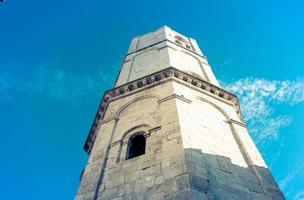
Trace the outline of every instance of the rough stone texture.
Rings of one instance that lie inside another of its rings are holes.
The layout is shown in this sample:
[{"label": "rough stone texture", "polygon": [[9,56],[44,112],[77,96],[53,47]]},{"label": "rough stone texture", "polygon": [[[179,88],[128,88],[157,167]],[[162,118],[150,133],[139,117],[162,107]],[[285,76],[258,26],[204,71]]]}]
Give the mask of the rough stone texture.
[{"label": "rough stone texture", "polygon": [[[116,98],[110,99],[103,119],[99,123],[98,134],[93,146],[78,189],[75,199],[79,200],[96,199],[100,200],[105,199],[192,199],[270,199],[279,200],[284,198],[257,149],[250,137],[233,103],[201,89],[193,87],[192,83],[182,82],[178,79],[173,78],[160,84],[155,84],[145,89],[126,93]],[[171,34],[177,34],[167,27],[163,27],[157,31],[133,40],[128,53],[136,52],[141,49],[148,49],[157,41],[162,41],[165,37],[162,33]],[[145,154],[131,159],[126,160],[128,142],[130,137],[139,132],[143,132],[146,139],[146,149]],[[154,69],[148,69],[154,66],[145,65],[155,59],[158,63],[169,57],[168,53],[163,59],[156,57],[143,61],[138,67],[147,67],[146,73],[152,73]],[[198,46],[194,44],[192,51],[202,56]],[[122,71],[127,67],[124,63],[119,77],[128,76]],[[194,43],[193,39],[183,38],[187,41]],[[119,79],[119,84],[129,80]],[[165,65],[154,64],[163,68]],[[130,77],[136,75],[131,73]]]}]

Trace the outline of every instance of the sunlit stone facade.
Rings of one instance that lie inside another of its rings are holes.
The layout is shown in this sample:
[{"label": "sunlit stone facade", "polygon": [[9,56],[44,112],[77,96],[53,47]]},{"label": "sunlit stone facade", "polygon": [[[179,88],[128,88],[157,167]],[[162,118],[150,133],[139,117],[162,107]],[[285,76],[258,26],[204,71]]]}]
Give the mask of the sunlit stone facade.
[{"label": "sunlit stone facade", "polygon": [[238,101],[236,96],[220,88],[211,68],[194,39],[186,37],[165,26],[155,31],[136,37],[132,41],[117,78],[114,88],[105,92],[99,107],[84,148],[89,154],[89,158],[81,177],[80,185],[74,199],[81,200],[122,199],[224,199],[260,200],[271,199],[278,200],[285,199],[270,173],[264,161],[252,140],[242,119]]}]

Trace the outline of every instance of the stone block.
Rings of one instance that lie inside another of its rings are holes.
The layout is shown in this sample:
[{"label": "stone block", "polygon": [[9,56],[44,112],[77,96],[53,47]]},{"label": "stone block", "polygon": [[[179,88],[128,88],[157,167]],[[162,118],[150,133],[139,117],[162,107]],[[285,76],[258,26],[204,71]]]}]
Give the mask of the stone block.
[{"label": "stone block", "polygon": [[153,175],[154,172],[153,167],[152,165],[151,167],[145,168],[139,171],[140,175],[140,178],[144,178],[144,177]]},{"label": "stone block", "polygon": [[164,181],[162,185],[164,194],[166,197],[169,193],[170,194],[177,192],[178,190],[175,178],[171,178],[169,179],[164,179]]},{"label": "stone block", "polygon": [[142,190],[140,191],[139,191],[135,193],[135,197],[134,200],[143,200],[147,199],[147,192],[143,190]]},{"label": "stone block", "polygon": [[171,194],[167,194],[164,198],[164,200],[181,200],[192,199],[191,195],[189,191],[190,190],[181,190],[183,191],[179,191]]},{"label": "stone block", "polygon": [[112,199],[110,200],[123,200],[123,197],[117,197]]},{"label": "stone block", "polygon": [[218,163],[219,169],[223,171],[229,173],[233,173],[231,171],[230,164],[229,163],[218,159],[217,161]]},{"label": "stone block", "polygon": [[93,184],[89,184],[83,187],[83,193],[87,194],[88,193],[95,191],[95,187],[97,187]]},{"label": "stone block", "polygon": [[134,171],[136,172],[131,172],[125,175],[125,183],[127,183],[135,181],[138,179],[139,179],[139,173],[140,175],[139,171]]},{"label": "stone block", "polygon": [[90,192],[86,193],[84,200],[92,200],[95,194],[95,190],[94,192]]},{"label": "stone block", "polygon": [[153,172],[154,176],[158,176],[162,175],[162,167],[161,163],[154,165],[154,174]]},{"label": "stone block", "polygon": [[182,175],[178,176],[176,178],[177,187],[179,191],[189,189],[189,179],[187,174]]},{"label": "stone block", "polygon": [[116,178],[122,176],[123,176],[123,171],[121,170],[119,171],[115,171],[110,173],[106,173],[105,176],[108,178],[106,179],[111,179]]},{"label": "stone block", "polygon": [[135,184],[135,192],[137,193],[141,191],[144,191],[145,189],[145,179],[140,179],[136,181]]},{"label": "stone block", "polygon": [[127,193],[129,194],[135,191],[135,187],[136,181],[134,181],[127,184]]},{"label": "stone block", "polygon": [[201,192],[208,193],[210,189],[209,182],[209,180],[204,177],[199,176],[195,175],[189,175],[189,181],[191,190],[192,189],[194,189]]},{"label": "stone block", "polygon": [[144,169],[152,166],[155,165],[155,157],[150,158],[152,159],[139,159],[138,162],[138,169]]},{"label": "stone block", "polygon": [[124,176],[119,176],[121,177],[113,178],[109,178],[107,183],[109,187],[109,188],[113,188],[123,184],[124,182]]},{"label": "stone block", "polygon": [[132,173],[136,171],[137,171],[138,167],[137,162],[136,160],[132,160],[132,162],[129,162],[123,165],[122,168],[123,174],[127,174]]},{"label": "stone block", "polygon": [[99,194],[97,199],[100,200],[104,200],[116,198],[118,195],[118,187],[115,188],[106,190],[100,193]]},{"label": "stone block", "polygon": [[154,186],[155,182],[155,176],[153,175],[151,176],[146,176],[145,185],[146,188],[150,188]]},{"label": "stone block", "polygon": [[77,196],[73,199],[76,200],[84,200],[85,196],[85,194],[80,194],[82,195],[75,195]]},{"label": "stone block", "polygon": [[117,165],[108,166],[110,167],[106,168],[106,170],[108,173],[109,174],[118,173],[116,172],[121,172],[122,168],[122,165],[120,164],[115,164]]},{"label": "stone block", "polygon": [[212,195],[207,194],[201,191],[198,191],[194,189],[191,189],[190,192],[190,196],[191,198],[189,199],[194,200],[207,200],[214,199],[212,196]]},{"label": "stone block", "polygon": [[154,185],[154,186],[148,189],[148,199],[158,199],[156,198],[162,199],[164,195],[163,190],[163,185]]},{"label": "stone block", "polygon": [[170,165],[170,167],[165,168],[161,169],[163,170],[163,175],[164,179],[168,179],[182,174],[186,173],[187,171],[186,165],[183,163],[180,164]]},{"label": "stone block", "polygon": [[155,184],[158,185],[163,183],[163,176],[159,176],[155,178]]}]

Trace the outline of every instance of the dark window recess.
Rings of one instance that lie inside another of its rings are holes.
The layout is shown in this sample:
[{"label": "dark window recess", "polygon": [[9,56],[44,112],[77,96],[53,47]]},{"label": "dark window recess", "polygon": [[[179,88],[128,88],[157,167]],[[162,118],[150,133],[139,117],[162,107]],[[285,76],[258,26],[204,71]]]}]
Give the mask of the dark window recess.
[{"label": "dark window recess", "polygon": [[130,138],[129,143],[128,149],[128,153],[126,159],[130,159],[141,155],[145,154],[146,139],[145,138],[143,135],[137,135],[135,136]]}]

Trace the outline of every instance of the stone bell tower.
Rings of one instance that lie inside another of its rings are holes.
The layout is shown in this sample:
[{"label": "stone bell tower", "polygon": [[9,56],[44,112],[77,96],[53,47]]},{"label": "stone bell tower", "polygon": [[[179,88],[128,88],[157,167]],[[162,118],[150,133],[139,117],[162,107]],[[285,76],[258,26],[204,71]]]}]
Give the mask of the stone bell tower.
[{"label": "stone bell tower", "polygon": [[264,161],[248,133],[246,126],[243,121],[237,97],[221,88],[218,83],[205,57],[198,46],[195,40],[180,34],[167,27],[163,26],[155,31],[136,37],[132,41],[116,80],[114,88],[106,91],[103,97],[84,147],[90,156],[81,177],[80,185],[76,194],[75,200],[128,199],[200,199],[207,199],[224,200],[229,199],[252,200],[280,200],[285,198],[270,173]]}]

